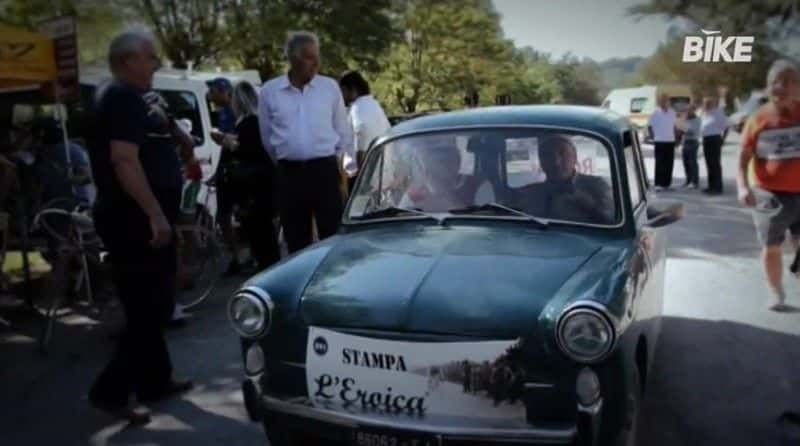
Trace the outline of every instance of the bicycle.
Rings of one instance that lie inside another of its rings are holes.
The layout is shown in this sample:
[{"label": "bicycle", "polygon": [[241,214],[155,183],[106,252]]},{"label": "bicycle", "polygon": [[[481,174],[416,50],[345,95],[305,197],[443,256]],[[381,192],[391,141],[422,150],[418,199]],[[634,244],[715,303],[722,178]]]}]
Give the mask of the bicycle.
[{"label": "bicycle", "polygon": [[[75,205],[72,200],[62,198],[50,201],[35,215],[32,224],[32,231],[42,228],[54,243],[52,280],[51,278],[50,302],[43,308],[45,321],[40,338],[40,350],[45,353],[53,337],[54,325],[64,297],[60,291],[62,281],[68,281],[68,260],[75,257],[79,262],[80,270],[73,291],[77,294],[81,289],[85,290],[86,301],[90,307],[94,305],[93,286],[91,276],[90,263],[97,264],[102,263],[103,250],[101,241],[94,229],[94,223],[86,208],[80,204]],[[55,203],[66,203],[68,208],[57,207]],[[52,218],[57,221],[47,221]]]},{"label": "bicycle", "polygon": [[[178,290],[175,304],[184,309],[190,309],[200,304],[211,294],[217,283],[223,263],[223,250],[217,232],[215,219],[209,211],[209,197],[216,192],[213,183],[206,182],[206,193],[202,204],[194,202],[194,213],[191,224],[178,224],[175,228],[178,246]],[[195,196],[200,193],[197,189]],[[193,193],[189,190],[184,192]]]}]

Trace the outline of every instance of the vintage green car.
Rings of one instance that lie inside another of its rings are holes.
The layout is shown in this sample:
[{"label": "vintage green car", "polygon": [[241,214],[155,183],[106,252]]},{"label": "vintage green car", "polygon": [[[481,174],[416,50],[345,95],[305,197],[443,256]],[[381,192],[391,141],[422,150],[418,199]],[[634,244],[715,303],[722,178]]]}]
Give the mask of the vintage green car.
[{"label": "vintage green car", "polygon": [[361,446],[403,446],[525,444],[635,445],[637,419],[658,335],[662,307],[665,249],[663,226],[681,219],[682,204],[656,201],[648,188],[640,146],[628,120],[605,109],[567,106],[522,106],[478,109],[417,118],[398,125],[372,145],[343,217],[341,233],[303,250],[249,280],[231,298],[228,309],[231,323],[240,336],[246,374],[242,389],[250,418],[262,421],[272,445],[343,444]]}]

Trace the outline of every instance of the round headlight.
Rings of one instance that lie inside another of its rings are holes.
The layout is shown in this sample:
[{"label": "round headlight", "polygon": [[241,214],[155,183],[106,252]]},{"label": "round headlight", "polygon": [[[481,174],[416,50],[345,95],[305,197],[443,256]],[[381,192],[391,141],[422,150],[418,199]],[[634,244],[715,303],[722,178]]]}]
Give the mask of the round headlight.
[{"label": "round headlight", "polygon": [[615,336],[612,325],[606,317],[598,311],[590,308],[576,308],[563,315],[558,323],[557,334],[557,339],[560,347],[568,357],[579,362],[592,362],[601,358],[609,352],[613,345]]},{"label": "round headlight", "polygon": [[271,323],[273,304],[268,294],[261,289],[251,288],[246,288],[236,293],[231,299],[228,306],[228,310],[229,318],[233,327],[241,336],[250,338],[259,336],[267,331]]}]

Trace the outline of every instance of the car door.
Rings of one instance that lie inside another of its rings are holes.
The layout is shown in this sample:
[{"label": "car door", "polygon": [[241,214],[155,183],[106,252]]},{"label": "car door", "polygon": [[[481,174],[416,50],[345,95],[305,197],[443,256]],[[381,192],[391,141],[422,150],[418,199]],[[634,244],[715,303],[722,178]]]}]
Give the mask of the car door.
[{"label": "car door", "polygon": [[635,223],[637,256],[640,260],[636,271],[630,272],[636,276],[636,296],[633,308],[637,320],[650,322],[644,327],[648,332],[648,354],[652,357],[660,328],[660,317],[663,307],[663,295],[666,253],[665,246],[665,235],[663,229],[658,229],[648,226],[648,208],[654,197],[649,188],[642,152],[637,133],[631,130],[623,139],[626,143],[624,150],[626,168]]}]

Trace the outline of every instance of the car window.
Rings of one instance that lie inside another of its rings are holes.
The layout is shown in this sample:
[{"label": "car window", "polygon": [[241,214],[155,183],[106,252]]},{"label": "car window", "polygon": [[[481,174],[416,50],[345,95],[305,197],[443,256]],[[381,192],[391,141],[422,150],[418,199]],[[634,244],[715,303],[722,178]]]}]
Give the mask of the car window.
[{"label": "car window", "polygon": [[534,129],[492,130],[450,132],[402,137],[375,147],[363,170],[363,176],[348,207],[348,218],[356,219],[384,209],[398,207],[432,213],[445,213],[467,207],[492,203],[519,210],[537,217],[566,222],[612,225],[620,218],[608,148],[598,139],[574,133]]},{"label": "car window", "polygon": [[195,94],[189,91],[163,90],[158,90],[158,92],[165,100],[169,106],[169,111],[176,120],[186,119],[191,123],[191,134],[200,140],[201,145],[204,135],[199,106],[199,101]]},{"label": "car window", "polygon": [[624,150],[625,162],[625,169],[628,186],[628,191],[630,196],[632,207],[634,209],[642,202],[644,197],[639,168],[640,164],[637,158],[633,144],[626,146]]},{"label": "car window", "polygon": [[645,106],[647,102],[647,98],[634,98],[631,100],[630,107],[630,112],[633,113],[639,113],[643,111]]}]

